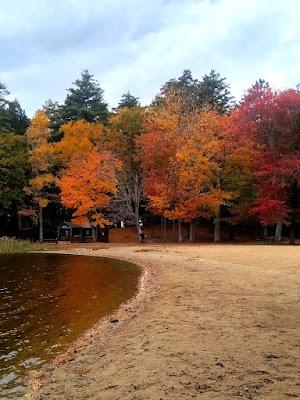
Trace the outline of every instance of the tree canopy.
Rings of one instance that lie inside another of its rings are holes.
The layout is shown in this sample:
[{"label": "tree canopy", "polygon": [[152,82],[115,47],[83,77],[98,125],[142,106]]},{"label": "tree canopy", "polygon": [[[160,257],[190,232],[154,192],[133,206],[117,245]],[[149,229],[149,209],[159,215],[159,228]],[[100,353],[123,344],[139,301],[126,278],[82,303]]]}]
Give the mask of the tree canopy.
[{"label": "tree canopy", "polygon": [[93,226],[123,221],[136,227],[137,233],[141,235],[141,219],[147,215],[158,216],[164,220],[177,221],[180,232],[182,222],[193,224],[196,220],[214,225],[214,241],[220,241],[223,224],[229,226],[244,223],[260,224],[264,226],[276,226],[276,238],[280,241],[282,226],[290,226],[291,237],[300,218],[300,88],[276,91],[265,81],[260,79],[248,89],[239,104],[235,104],[227,80],[213,69],[198,80],[187,68],[180,77],[166,81],[151,105],[141,107],[139,100],[128,91],[122,95],[117,107],[110,112],[104,98],[104,92],[92,74],[85,70],[69,90],[63,105],[49,99],[30,121],[17,100],[11,100],[6,86],[0,82],[0,215],[29,215],[39,221],[41,239],[43,235],[43,218],[52,206],[60,219],[64,215],[77,221],[87,220]]},{"label": "tree canopy", "polygon": [[226,83],[226,79],[221,77],[220,74],[213,70],[211,70],[209,74],[204,75],[202,79],[200,80],[193,78],[191,71],[186,68],[181,76],[172,79],[166,82],[162,87],[159,94],[156,96],[153,105],[162,103],[167,94],[171,92],[183,100],[183,108],[182,112],[193,112],[194,109],[200,109],[206,106],[216,109],[219,112],[224,114],[230,111],[234,105],[234,99],[230,92],[230,86]]}]

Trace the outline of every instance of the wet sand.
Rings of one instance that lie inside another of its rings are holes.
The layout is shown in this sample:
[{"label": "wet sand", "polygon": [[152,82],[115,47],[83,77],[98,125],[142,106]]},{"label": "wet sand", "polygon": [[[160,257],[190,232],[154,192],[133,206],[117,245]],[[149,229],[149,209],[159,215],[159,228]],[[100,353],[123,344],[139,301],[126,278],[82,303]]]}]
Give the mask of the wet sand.
[{"label": "wet sand", "polygon": [[108,317],[91,330],[65,354],[30,378],[30,393],[26,398],[33,399],[67,400],[76,399],[123,400],[236,399],[290,399],[300,397],[299,375],[300,336],[299,331],[299,293],[300,247],[249,245],[109,245],[105,246],[67,250],[75,254],[83,254],[119,258],[134,262],[144,267],[144,273],[139,294],[129,304],[123,305],[116,315]]}]

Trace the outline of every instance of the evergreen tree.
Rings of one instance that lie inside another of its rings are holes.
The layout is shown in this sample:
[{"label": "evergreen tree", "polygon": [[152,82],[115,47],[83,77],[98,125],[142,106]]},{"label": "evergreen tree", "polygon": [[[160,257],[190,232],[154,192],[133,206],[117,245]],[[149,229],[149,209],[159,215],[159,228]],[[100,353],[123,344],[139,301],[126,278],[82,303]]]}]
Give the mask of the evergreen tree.
[{"label": "evergreen tree", "polygon": [[81,75],[81,78],[77,80],[73,83],[75,87],[68,89],[68,94],[62,107],[62,118],[64,122],[74,121],[76,120],[83,119],[89,122],[94,122],[98,121],[102,123],[106,123],[109,115],[107,105],[104,101],[103,94],[104,92],[98,83],[88,71],[89,70],[84,70]]},{"label": "evergreen tree", "polygon": [[0,134],[0,215],[5,215],[21,207],[23,201],[24,195],[23,189],[27,181],[28,165],[28,155],[25,141],[23,137],[12,133],[8,133],[4,134]]},{"label": "evergreen tree", "polygon": [[8,94],[9,96],[9,92],[4,84],[0,81],[0,107],[4,107],[6,105],[7,101],[5,98]]},{"label": "evergreen tree", "polygon": [[226,113],[232,109],[234,105],[234,99],[230,92],[230,87],[226,82],[226,78],[222,78],[218,72],[211,70],[209,74],[204,75],[201,82],[199,84],[199,97],[200,103],[210,106],[218,111],[222,113]]},{"label": "evergreen tree", "polygon": [[167,95],[172,92],[172,94],[180,97],[183,101],[184,108],[183,112],[190,112],[193,108],[198,107],[199,84],[198,80],[193,78],[190,70],[187,69],[183,71],[183,74],[178,78],[172,79],[166,82],[162,87],[159,94],[155,98],[152,105],[159,105],[163,103]]},{"label": "evergreen tree", "polygon": [[118,105],[117,109],[123,108],[127,108],[136,107],[140,106],[139,98],[134,96],[128,91],[122,95]]},{"label": "evergreen tree", "polygon": [[13,101],[6,100],[6,96],[10,94],[5,85],[0,82],[0,133],[14,132],[18,134],[24,134],[29,124],[29,120],[26,115],[24,110],[21,107],[19,103],[16,99]]},{"label": "evergreen tree", "polygon": [[174,96],[179,96],[182,101],[184,113],[190,113],[195,109],[207,106],[213,108],[222,113],[228,112],[234,106],[233,98],[230,94],[230,89],[225,78],[221,78],[219,73],[216,73],[213,69],[208,75],[204,75],[201,81],[194,79],[190,70],[186,69],[180,77],[175,79],[170,80],[163,85],[159,93],[153,101],[153,105],[157,105],[161,104],[168,93],[172,92]]},{"label": "evergreen tree", "polygon": [[8,103],[7,113],[11,129],[14,133],[20,134],[24,134],[29,125],[29,120],[27,117],[25,112],[21,107],[18,101],[16,99],[13,101]]},{"label": "evergreen tree", "polygon": [[0,133],[6,133],[12,131],[11,127],[7,110],[8,99],[7,101],[6,96],[10,94],[9,93],[6,87],[3,83],[0,82]]},{"label": "evergreen tree", "polygon": [[7,110],[5,108],[1,108],[0,106],[0,134],[11,132],[12,130],[10,123],[10,122]]},{"label": "evergreen tree", "polygon": [[49,126],[51,133],[51,141],[55,142],[59,141],[62,137],[63,135],[61,131],[60,132],[60,127],[63,121],[62,118],[62,106],[56,101],[54,101],[50,99],[48,99],[45,103],[42,109],[46,113],[49,120]]}]

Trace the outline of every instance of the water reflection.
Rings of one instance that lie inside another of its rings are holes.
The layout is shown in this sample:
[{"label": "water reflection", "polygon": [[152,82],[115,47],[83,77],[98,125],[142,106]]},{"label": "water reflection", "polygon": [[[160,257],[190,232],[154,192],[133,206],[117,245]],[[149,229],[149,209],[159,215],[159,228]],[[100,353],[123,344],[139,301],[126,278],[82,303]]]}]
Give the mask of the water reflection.
[{"label": "water reflection", "polygon": [[31,368],[35,368],[63,349],[100,318],[116,309],[120,304],[132,296],[136,290],[139,274],[139,269],[126,262],[103,258],[49,254],[24,254],[12,255],[0,254],[0,398],[15,397],[23,391],[22,379],[25,371]]}]

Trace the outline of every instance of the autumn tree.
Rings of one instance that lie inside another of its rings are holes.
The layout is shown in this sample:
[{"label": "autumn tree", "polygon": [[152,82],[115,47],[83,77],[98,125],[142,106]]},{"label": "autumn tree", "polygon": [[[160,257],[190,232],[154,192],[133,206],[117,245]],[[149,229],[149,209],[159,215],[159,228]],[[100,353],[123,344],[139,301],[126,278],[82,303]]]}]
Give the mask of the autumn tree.
[{"label": "autumn tree", "polygon": [[82,77],[74,82],[74,87],[68,89],[68,94],[62,107],[62,120],[65,122],[74,121],[82,119],[86,120],[88,122],[96,122],[106,123],[108,118],[108,109],[103,96],[104,92],[92,75],[85,69],[80,76]]},{"label": "autumn tree", "polygon": [[73,222],[78,223],[89,222],[93,229],[93,237],[96,241],[97,226],[102,226],[109,223],[104,213],[104,209],[108,204],[111,198],[116,193],[116,172],[120,168],[120,164],[112,154],[111,152],[101,147],[103,143],[103,127],[101,124],[88,122],[84,120],[80,120],[62,125],[61,129],[63,137],[60,141],[54,144],[54,150],[56,161],[59,166],[58,177],[59,175],[58,185],[61,191],[61,200],[63,205],[73,211]]},{"label": "autumn tree", "polygon": [[84,159],[81,154],[74,155],[70,161],[61,178],[58,183],[61,193],[61,199],[64,206],[73,210],[73,222],[80,224],[88,221],[92,227],[93,231],[93,240],[97,240],[97,226],[103,226],[109,222],[103,213],[103,209],[107,206],[111,198],[116,192],[116,171],[119,167],[119,163],[114,158],[110,152],[106,151],[100,151],[95,148],[86,153]]},{"label": "autumn tree", "polygon": [[185,186],[193,189],[193,204],[197,205],[199,215],[209,218],[213,217],[214,221],[214,241],[218,243],[221,239],[221,229],[222,209],[230,210],[238,201],[242,190],[249,181],[250,170],[249,169],[249,161],[253,152],[253,146],[251,141],[245,138],[236,131],[232,125],[232,116],[223,116],[215,111],[207,110],[194,115],[189,122],[187,126],[186,131],[182,138],[182,144],[176,156],[181,160],[180,178]]},{"label": "autumn tree", "polygon": [[169,92],[166,96],[163,103],[148,109],[146,115],[143,134],[136,139],[139,146],[140,158],[143,167],[144,185],[144,193],[149,202],[149,207],[151,212],[162,217],[163,227],[163,237],[165,238],[166,219],[170,219],[174,221],[178,220],[179,240],[182,241],[181,228],[181,220],[190,221],[195,217],[190,194],[179,182],[180,165],[177,160],[176,155],[182,133],[186,124],[185,121],[186,117],[182,112],[182,100],[176,94]]},{"label": "autumn tree", "polygon": [[[145,196],[149,203],[149,209],[153,214],[160,215],[163,219],[163,226],[165,226],[164,218],[167,218],[167,213],[172,207],[171,202],[173,204],[176,185],[176,175],[170,165],[171,161],[174,156],[175,150],[174,145],[177,143],[174,141],[176,129],[176,120],[172,115],[168,115],[162,107],[158,109],[147,111],[144,127],[144,133],[137,138],[137,143],[139,147],[139,156],[142,164],[143,172],[143,188]],[[163,237],[166,235],[163,229]]]},{"label": "autumn tree", "polygon": [[140,214],[141,202],[143,194],[143,187],[141,167],[137,152],[136,139],[141,133],[143,128],[144,112],[141,107],[132,107],[128,108],[120,108],[117,113],[112,116],[109,121],[109,130],[107,134],[107,146],[116,156],[122,163],[122,168],[118,173],[117,193],[111,205],[111,212],[115,219],[126,220],[133,224],[136,227],[138,235],[140,235]]},{"label": "autumn tree", "polygon": [[267,83],[261,80],[248,90],[239,108],[241,127],[245,135],[251,136],[259,148],[259,155],[255,159],[252,165],[253,171],[256,177],[256,184],[258,197],[253,210],[259,217],[264,226],[276,223],[276,239],[280,242],[282,225],[286,220],[292,223],[291,234],[295,224],[295,208],[300,206],[294,203],[297,197],[298,183],[300,178],[299,171],[300,162],[299,151],[300,91],[296,90],[289,90],[277,93],[272,90]]},{"label": "autumn tree", "polygon": [[[33,202],[35,208],[37,208],[39,225],[39,240],[43,242],[43,210],[53,198],[55,195],[55,191],[53,190],[56,179],[52,172],[53,160],[53,150],[51,144],[49,144],[50,134],[48,118],[44,111],[38,110],[34,116],[29,127],[26,132],[26,138],[29,149],[29,159],[31,167],[31,177],[28,185],[26,189],[26,194],[30,196]],[[25,215],[30,210],[23,210],[23,215]]]},{"label": "autumn tree", "polygon": [[91,123],[84,120],[79,120],[73,122],[65,123],[61,128],[62,138],[59,142],[55,143],[53,147],[55,155],[56,165],[61,169],[66,168],[73,157],[86,157],[87,154],[94,149],[95,145],[99,144],[100,139],[103,135],[103,126],[98,123]]}]

